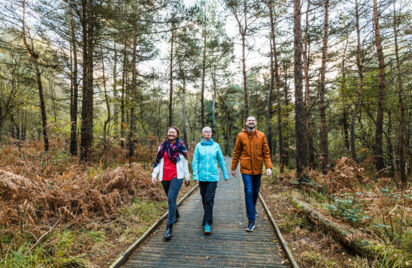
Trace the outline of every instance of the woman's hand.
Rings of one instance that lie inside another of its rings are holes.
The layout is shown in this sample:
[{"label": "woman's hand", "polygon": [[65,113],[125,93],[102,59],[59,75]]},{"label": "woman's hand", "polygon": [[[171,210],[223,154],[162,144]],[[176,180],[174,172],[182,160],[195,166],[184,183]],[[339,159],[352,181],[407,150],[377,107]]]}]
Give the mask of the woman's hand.
[{"label": "woman's hand", "polygon": [[190,184],[190,180],[185,180],[185,185],[187,188]]},{"label": "woman's hand", "polygon": [[156,177],[152,177],[152,183],[154,186],[157,182],[157,178]]}]

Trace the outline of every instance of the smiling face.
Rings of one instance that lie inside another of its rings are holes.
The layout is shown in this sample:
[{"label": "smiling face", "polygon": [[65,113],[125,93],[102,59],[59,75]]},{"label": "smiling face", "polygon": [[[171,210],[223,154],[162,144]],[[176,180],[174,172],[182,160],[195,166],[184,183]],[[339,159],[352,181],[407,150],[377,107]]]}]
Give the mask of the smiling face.
[{"label": "smiling face", "polygon": [[167,135],[167,139],[168,138],[170,142],[174,142],[177,138],[178,137],[178,133],[177,133],[176,129],[172,128],[169,128]]},{"label": "smiling face", "polygon": [[202,131],[202,137],[206,140],[210,140],[212,136],[212,131],[209,127],[205,127]]},{"label": "smiling face", "polygon": [[254,129],[256,126],[257,125],[256,118],[252,116],[249,116],[246,120],[246,126],[250,129]]}]

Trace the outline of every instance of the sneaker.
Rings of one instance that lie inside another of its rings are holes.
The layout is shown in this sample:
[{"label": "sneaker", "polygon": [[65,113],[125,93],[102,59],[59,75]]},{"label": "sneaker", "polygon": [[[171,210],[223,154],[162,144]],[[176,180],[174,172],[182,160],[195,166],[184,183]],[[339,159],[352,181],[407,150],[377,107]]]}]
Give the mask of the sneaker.
[{"label": "sneaker", "polygon": [[246,229],[244,229],[248,232],[253,232],[253,231],[255,227],[255,226],[254,222],[249,222],[249,223]]},{"label": "sneaker", "polygon": [[204,227],[204,234],[211,234],[211,229],[208,223],[206,223]]}]

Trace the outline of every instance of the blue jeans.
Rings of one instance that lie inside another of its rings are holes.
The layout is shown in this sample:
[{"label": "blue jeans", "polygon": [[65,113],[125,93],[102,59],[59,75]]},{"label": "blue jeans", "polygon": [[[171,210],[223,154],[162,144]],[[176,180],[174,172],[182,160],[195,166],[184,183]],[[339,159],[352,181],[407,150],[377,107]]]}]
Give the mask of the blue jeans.
[{"label": "blue jeans", "polygon": [[255,216],[256,212],[255,208],[257,200],[259,193],[261,182],[261,174],[255,175],[242,174],[242,177],[244,185],[245,199],[246,208],[247,216],[249,220],[249,222],[255,222]]},{"label": "blue jeans", "polygon": [[180,179],[174,178],[170,181],[162,181],[162,185],[166,194],[168,198],[168,216],[167,225],[175,224],[174,223],[177,217],[179,217],[179,213],[177,209],[177,205],[176,202],[178,194],[182,185],[183,179]]}]

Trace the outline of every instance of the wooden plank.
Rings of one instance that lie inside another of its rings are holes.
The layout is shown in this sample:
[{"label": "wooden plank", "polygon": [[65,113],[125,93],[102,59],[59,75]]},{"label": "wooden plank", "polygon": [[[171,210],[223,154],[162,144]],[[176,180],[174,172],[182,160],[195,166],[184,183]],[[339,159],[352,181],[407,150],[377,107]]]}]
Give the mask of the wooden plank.
[{"label": "wooden plank", "polygon": [[[167,212],[161,216],[144,234],[129,247],[126,251],[122,253],[122,255],[117,258],[115,262],[113,262],[110,266],[110,268],[116,268],[121,267],[121,265],[125,263],[130,256],[145,240],[149,238],[152,233],[156,230],[167,217],[168,213]],[[177,204],[178,206],[192,194],[198,187],[198,185],[197,185],[187,193],[181,199]]]}]

